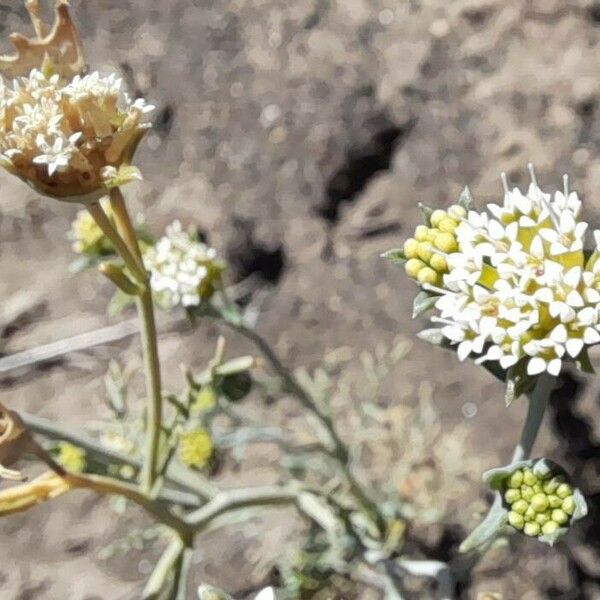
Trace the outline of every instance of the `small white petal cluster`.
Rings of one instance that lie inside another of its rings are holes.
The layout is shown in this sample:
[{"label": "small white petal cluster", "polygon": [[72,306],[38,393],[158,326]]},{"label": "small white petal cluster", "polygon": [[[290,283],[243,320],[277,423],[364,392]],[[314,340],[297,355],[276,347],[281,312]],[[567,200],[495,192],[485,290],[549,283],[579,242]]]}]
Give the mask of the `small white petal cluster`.
[{"label": "small white petal cluster", "polygon": [[[489,214],[470,211],[456,230],[459,251],[446,256],[450,272],[444,276],[444,289],[434,288],[441,295],[435,305],[441,314],[432,320],[445,324],[441,332],[452,343],[457,345],[459,359],[463,360],[472,354],[478,355],[477,362],[498,361],[503,368],[511,367],[521,360],[526,361],[529,376],[545,372],[556,375],[560,372],[563,360],[578,358],[586,346],[600,342],[600,263],[595,252],[586,260],[583,249],[587,223],[579,221],[581,203],[575,192],[558,191],[552,196],[541,191],[536,183],[531,183],[526,196],[516,189],[506,192],[503,205],[488,204]],[[599,232],[595,232],[596,248],[600,243]]]},{"label": "small white petal cluster", "polygon": [[42,71],[34,69],[29,76],[16,78],[9,84],[0,79],[0,161],[3,166],[27,181],[59,196],[81,190],[88,192],[102,185],[108,168],[110,173],[124,161],[128,160],[147,125],[142,124],[142,116],[154,108],[140,99],[133,101],[121,91],[122,81],[113,74],[103,78],[96,72],[67,81],[56,75],[46,76]]},{"label": "small white petal cluster", "polygon": [[194,236],[183,230],[180,221],[174,221],[166,230],[164,236],[144,253],[144,262],[151,275],[151,286],[158,302],[164,309],[172,309],[179,306],[186,307],[198,306],[212,291],[215,280],[219,275],[222,269],[218,262],[216,250],[196,240]]}]

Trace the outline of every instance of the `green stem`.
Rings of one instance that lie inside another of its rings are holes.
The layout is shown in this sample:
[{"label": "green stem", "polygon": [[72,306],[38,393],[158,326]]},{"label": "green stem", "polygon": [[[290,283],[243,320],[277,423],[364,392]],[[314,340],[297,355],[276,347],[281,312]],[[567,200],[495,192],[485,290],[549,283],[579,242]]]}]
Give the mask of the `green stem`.
[{"label": "green stem", "polygon": [[[87,434],[70,430],[42,417],[19,411],[19,415],[29,429],[50,439],[66,441],[84,450],[91,456],[103,464],[119,464],[128,465],[139,471],[143,468],[142,461],[106,447]],[[174,462],[170,464],[165,476],[165,480],[171,483],[193,491],[193,496],[177,490],[162,490],[158,498],[167,501],[194,507],[198,505],[196,495],[205,501],[217,495],[218,489],[199,474],[182,468]]]},{"label": "green stem", "polygon": [[153,488],[158,476],[158,458],[162,412],[162,399],[160,365],[157,344],[157,336],[151,287],[148,275],[144,267],[135,231],[128,213],[122,194],[116,187],[110,192],[111,202],[118,231],[115,230],[99,204],[89,205],[90,212],[99,225],[113,243],[127,265],[137,279],[141,289],[136,299],[141,328],[148,402],[147,406],[145,459],[141,485],[146,494],[157,493]]},{"label": "green stem", "polygon": [[74,487],[83,488],[93,490],[101,493],[121,495],[136,503],[158,519],[162,523],[180,533],[181,535],[188,536],[190,531],[190,527],[185,521],[176,516],[158,501],[150,499],[144,494],[139,492],[135,486],[113,479],[101,476],[84,474],[78,474],[67,472],[63,477]]},{"label": "green stem", "polygon": [[535,385],[534,389],[529,398],[528,409],[519,444],[515,448],[511,463],[529,459],[539,431],[541,426],[550,395],[556,384],[556,378],[548,374],[544,373],[539,376]]},{"label": "green stem", "polygon": [[97,202],[86,205],[89,212],[106,237],[109,239],[127,266],[138,281],[144,282],[147,277],[145,270],[141,268],[134,254],[117,231],[106,215],[100,204]]},{"label": "green stem", "polygon": [[333,457],[340,467],[349,486],[351,492],[361,506],[383,532],[385,521],[376,504],[364,490],[349,468],[350,456],[345,444],[338,435],[330,416],[321,410],[314,399],[280,360],[266,340],[253,330],[245,325],[241,314],[233,318],[227,314],[221,316],[224,323],[253,343],[260,351],[280,378],[283,384],[283,389],[297,399],[303,407],[316,417],[328,434],[333,449],[326,455]]},{"label": "green stem", "polygon": [[146,418],[146,442],[144,468],[142,475],[142,487],[147,494],[151,493],[158,474],[158,456],[162,418],[162,399],[160,365],[158,353],[156,327],[155,323],[151,288],[147,284],[136,301],[140,318],[146,378],[146,387],[148,398],[148,402]]},{"label": "green stem", "polygon": [[161,592],[169,575],[173,570],[185,549],[185,544],[180,536],[176,536],[168,545],[161,556],[145,586],[142,596],[143,600],[154,600],[159,598]]}]

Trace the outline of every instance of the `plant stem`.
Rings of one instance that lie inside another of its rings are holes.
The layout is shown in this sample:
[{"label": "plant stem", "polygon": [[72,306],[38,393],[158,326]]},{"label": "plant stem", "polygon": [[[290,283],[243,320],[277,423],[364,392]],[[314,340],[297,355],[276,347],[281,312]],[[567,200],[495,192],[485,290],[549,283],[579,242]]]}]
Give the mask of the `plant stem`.
[{"label": "plant stem", "polygon": [[360,505],[375,522],[382,531],[385,521],[380,513],[376,503],[371,500],[349,468],[349,453],[344,443],[338,435],[330,416],[320,409],[314,399],[298,381],[289,369],[285,367],[266,340],[252,329],[246,326],[241,315],[236,318],[232,318],[227,315],[221,315],[223,322],[231,328],[245,337],[258,348],[282,381],[284,390],[296,398],[304,408],[316,417],[328,434],[332,447],[331,452],[327,452],[328,456],[333,457],[341,468],[352,493]]},{"label": "plant stem", "polygon": [[[91,456],[103,464],[119,464],[131,466],[137,470],[141,470],[143,466],[140,460],[106,447],[87,434],[70,430],[62,427],[58,424],[39,416],[19,411],[19,415],[29,429],[50,439],[66,441],[84,450]],[[166,471],[165,480],[194,492],[193,496],[174,490],[162,490],[158,498],[167,501],[193,507],[198,505],[197,495],[204,501],[214,497],[219,490],[199,474],[182,468],[173,462]]]},{"label": "plant stem", "polygon": [[88,489],[103,493],[121,495],[136,503],[158,519],[162,523],[183,535],[188,536],[191,529],[186,522],[173,514],[158,501],[150,499],[144,494],[139,492],[135,486],[113,479],[101,476],[85,474],[78,474],[67,472],[63,477],[70,484],[74,487]]},{"label": "plant stem", "polygon": [[546,373],[542,373],[538,378],[533,391],[529,398],[528,409],[519,444],[515,448],[512,458],[512,463],[529,459],[539,431],[541,426],[550,395],[556,384],[556,378]]},{"label": "plant stem", "polygon": [[162,402],[160,364],[158,353],[156,329],[151,288],[147,284],[140,295],[136,300],[140,318],[146,378],[146,387],[148,398],[146,421],[146,444],[144,466],[142,477],[142,487],[147,494],[151,493],[158,474],[158,455],[162,417]]},{"label": "plant stem", "polygon": [[110,221],[99,203],[95,202],[87,205],[86,206],[91,215],[104,234],[111,242],[127,266],[138,281],[143,284],[147,277],[145,270],[141,268],[136,258],[134,253],[128,246]]},{"label": "plant stem", "polygon": [[151,287],[148,274],[145,270],[135,232],[120,189],[116,188],[111,191],[111,202],[118,231],[116,231],[106,216],[99,203],[89,205],[88,209],[98,224],[112,242],[140,285],[140,292],[136,299],[141,328],[147,393],[146,438],[145,457],[141,485],[146,494],[157,493],[153,489],[158,473],[158,456],[162,415],[162,399],[160,365],[157,344],[157,336]]},{"label": "plant stem", "polygon": [[158,561],[143,591],[142,596],[143,600],[152,600],[158,598],[170,573],[179,559],[184,550],[185,545],[180,536],[176,536],[169,544]]},{"label": "plant stem", "polygon": [[118,231],[125,241],[127,245],[132,251],[141,269],[145,274],[145,267],[143,263],[142,257],[136,233],[132,223],[120,188],[112,188],[110,192],[110,197],[111,207],[115,216]]}]

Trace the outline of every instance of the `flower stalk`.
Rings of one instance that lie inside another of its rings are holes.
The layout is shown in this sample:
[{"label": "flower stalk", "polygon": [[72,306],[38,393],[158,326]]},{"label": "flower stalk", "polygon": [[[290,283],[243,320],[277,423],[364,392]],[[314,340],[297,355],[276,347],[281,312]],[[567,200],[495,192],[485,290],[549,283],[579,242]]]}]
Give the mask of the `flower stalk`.
[{"label": "flower stalk", "polygon": [[160,364],[158,352],[157,335],[152,294],[149,275],[144,269],[136,234],[127,210],[125,202],[119,188],[112,188],[110,198],[117,228],[113,227],[99,203],[88,204],[88,210],[97,223],[114,245],[121,257],[136,279],[139,286],[139,291],[136,301],[140,322],[148,402],[147,406],[146,443],[144,466],[141,485],[146,494],[157,494],[153,488],[158,476],[158,455],[162,417],[162,397]]}]

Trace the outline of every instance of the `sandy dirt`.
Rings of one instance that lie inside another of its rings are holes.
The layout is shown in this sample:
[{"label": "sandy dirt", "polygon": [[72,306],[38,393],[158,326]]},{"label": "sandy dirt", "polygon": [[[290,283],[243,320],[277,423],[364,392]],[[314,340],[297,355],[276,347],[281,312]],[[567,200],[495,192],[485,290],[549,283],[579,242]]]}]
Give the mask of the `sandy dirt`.
[{"label": "sandy dirt", "polygon": [[[501,170],[516,184],[526,184],[526,162],[533,161],[542,187],[558,186],[565,171],[583,196],[590,221],[598,223],[600,56],[600,5],[586,0],[460,0],[456,1],[326,0],[186,0],[71,0],[91,65],[103,71],[120,70],[131,88],[157,105],[155,126],[136,155],[146,181],[127,190],[134,212],[143,211],[155,232],[174,218],[197,225],[232,265],[229,276],[235,282],[257,273],[262,307],[258,327],[289,364],[315,367],[326,353],[344,346],[352,357],[343,374],[349,380],[360,378],[358,354],[396,343],[400,334],[413,346],[385,380],[379,401],[389,414],[417,421],[417,396],[423,381],[430,382],[442,437],[426,436],[417,452],[408,453],[399,437],[407,425],[396,420],[389,432],[373,433],[371,443],[381,437],[381,450],[363,456],[358,475],[401,488],[407,472],[422,473],[405,458],[419,453],[430,460],[430,476],[442,482],[429,497],[440,524],[418,519],[413,534],[431,557],[448,558],[468,529],[476,524],[486,498],[479,471],[505,461],[518,435],[525,408],[524,401],[505,409],[501,386],[483,371],[414,338],[426,322],[410,320],[414,288],[399,269],[380,259],[380,253],[402,242],[419,219],[417,201],[436,207],[453,203],[466,183],[480,205],[499,196]],[[146,517],[131,507],[123,516],[106,499],[79,492],[0,523],[0,597],[9,599],[110,600],[137,598],[161,545],[102,560],[98,552],[131,530],[150,525]],[[4,329],[0,351],[7,354],[109,324],[104,311],[112,290],[94,273],[68,274],[72,253],[64,236],[77,208],[39,198],[23,184],[4,175],[0,184],[0,295],[3,304],[39,305],[28,322]],[[504,598],[600,598],[598,498],[600,463],[593,422],[598,414],[595,386],[568,377],[571,403],[555,402],[538,450],[574,468],[592,499],[592,517],[554,550],[520,538],[486,556],[462,596],[475,599],[479,593],[502,593]],[[102,378],[112,355],[140,364],[136,339],[66,357],[54,364],[7,373],[0,378],[0,401],[83,429],[106,417]],[[217,531],[199,540],[192,577],[244,594],[265,582],[278,554],[303,526],[280,511],[242,526]],[[161,342],[168,390],[181,387],[180,362],[199,368],[210,355],[219,330],[210,324],[193,333],[163,335]],[[250,454],[238,471],[218,475],[224,485],[273,480],[272,451],[261,447]],[[14,1],[0,5],[0,35],[22,28],[27,18]],[[347,397],[338,393],[332,402],[348,441],[358,442]],[[281,424],[298,414],[291,402],[264,409],[255,398],[248,406]],[[435,445],[450,444],[449,463],[474,462],[458,479],[441,477],[447,468]],[[235,355],[249,348],[233,337],[229,350]],[[475,403],[476,415],[466,418],[464,403]]]}]

